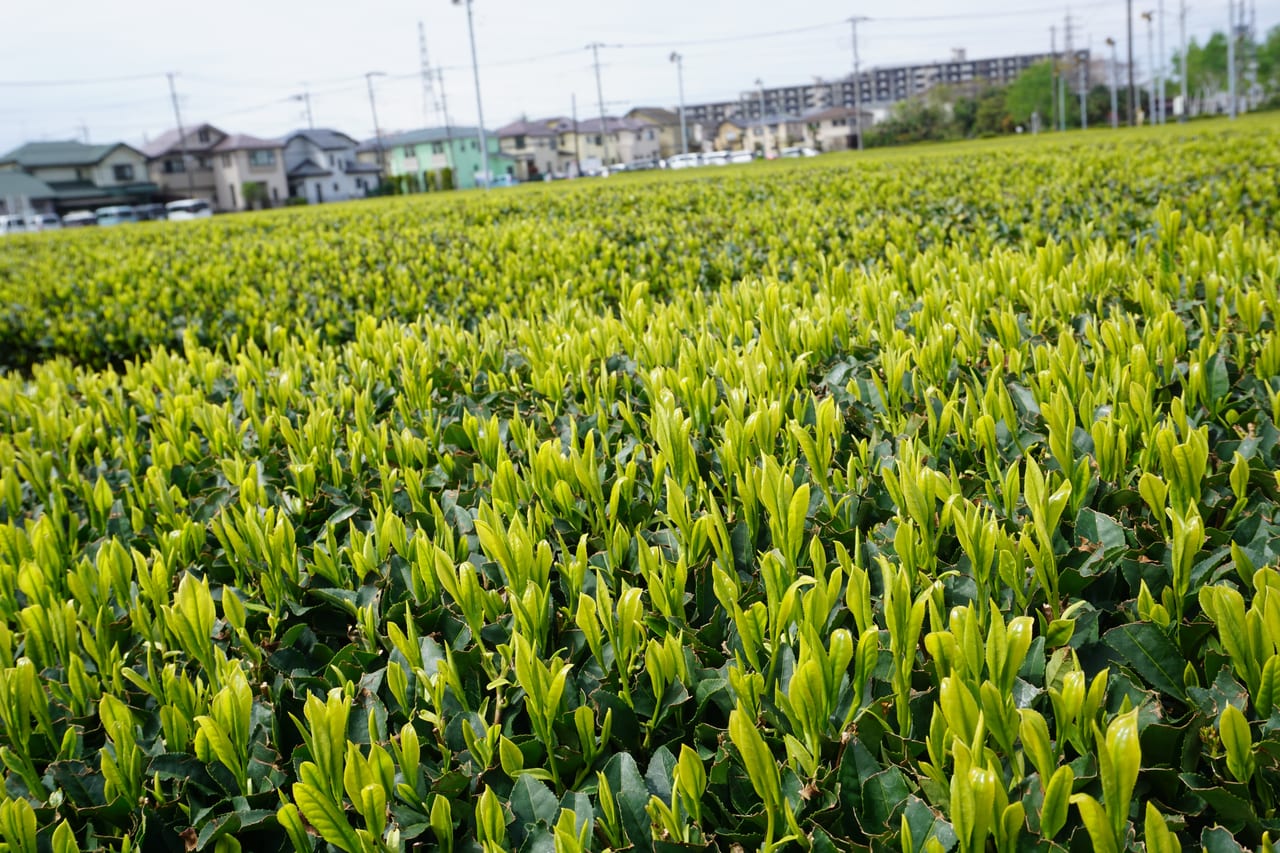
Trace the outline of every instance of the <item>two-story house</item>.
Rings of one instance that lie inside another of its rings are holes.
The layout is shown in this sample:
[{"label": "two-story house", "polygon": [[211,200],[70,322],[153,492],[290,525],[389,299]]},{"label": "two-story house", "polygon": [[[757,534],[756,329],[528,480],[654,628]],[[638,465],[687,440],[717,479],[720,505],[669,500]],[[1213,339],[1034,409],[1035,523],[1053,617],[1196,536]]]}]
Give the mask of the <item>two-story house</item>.
[{"label": "two-story house", "polygon": [[[824,152],[856,149],[859,124],[855,119],[857,113],[853,107],[836,106],[818,110],[805,114],[803,120],[815,148]],[[865,135],[875,122],[874,114],[869,110],[864,109],[861,114],[861,132]]]},{"label": "two-story house", "polygon": [[[420,187],[428,174],[437,187],[445,186],[445,169],[450,170],[454,189],[471,189],[483,184],[478,127],[429,128],[386,135],[381,138],[380,143],[388,176],[410,176],[414,186]],[[495,178],[505,175],[517,176],[515,159],[501,152],[499,137],[494,133],[487,131],[488,169]]]},{"label": "two-story house", "polygon": [[[647,123],[657,128],[659,141],[660,157],[666,158],[682,153],[681,124],[679,113],[661,107],[636,107],[626,114],[627,119]],[[697,151],[699,147],[696,137],[700,128],[691,125],[686,121],[686,132],[688,136],[688,151]]]},{"label": "two-story house", "polygon": [[226,137],[211,150],[215,159],[216,205],[220,210],[229,211],[258,209],[282,205],[289,194],[289,185],[284,166],[283,145],[279,140],[265,140],[245,134],[233,134]]},{"label": "two-story house", "polygon": [[603,121],[599,118],[582,120],[576,125],[577,147],[583,171],[589,173],[601,167],[657,160],[661,155],[660,128],[645,120],[606,116]]},{"label": "two-story house", "polygon": [[286,135],[278,141],[282,147],[289,196],[306,199],[309,203],[318,203],[363,198],[378,187],[382,170],[376,162],[364,162],[356,153],[362,146],[349,135],[330,129],[301,129]]},{"label": "two-story house", "polygon": [[761,119],[741,118],[727,119],[719,123],[714,139],[715,150],[743,150],[756,152],[767,158],[777,157],[785,147],[814,144],[804,119],[786,114],[770,114]]},{"label": "two-story house", "polygon": [[39,179],[53,191],[55,208],[61,212],[118,204],[139,204],[153,201],[158,194],[159,187],[147,179],[147,158],[141,151],[123,143],[92,145],[74,141],[30,142],[0,156],[0,171],[20,171]]},{"label": "two-story house", "polygon": [[148,158],[148,169],[151,180],[159,186],[164,196],[170,199],[197,198],[218,206],[217,193],[218,182],[215,172],[214,148],[228,137],[227,133],[209,124],[201,124],[185,129],[181,135],[177,129],[170,129],[142,147]]},{"label": "two-story house", "polygon": [[496,132],[501,153],[512,158],[515,163],[515,175],[520,181],[536,180],[548,175],[562,176],[573,172],[575,157],[571,139],[567,148],[561,149],[562,132],[571,131],[572,124],[569,120],[561,118],[549,118],[535,121],[522,119],[499,128]]}]

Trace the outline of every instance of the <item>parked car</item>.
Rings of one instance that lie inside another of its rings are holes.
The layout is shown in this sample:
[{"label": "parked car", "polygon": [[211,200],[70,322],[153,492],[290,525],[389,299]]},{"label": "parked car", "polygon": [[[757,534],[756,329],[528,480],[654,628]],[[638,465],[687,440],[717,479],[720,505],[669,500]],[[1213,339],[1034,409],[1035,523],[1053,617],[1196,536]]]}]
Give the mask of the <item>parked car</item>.
[{"label": "parked car", "polygon": [[24,217],[19,215],[6,215],[0,217],[0,236],[17,233],[21,233],[27,230],[26,223]]},{"label": "parked car", "polygon": [[148,204],[146,205],[139,205],[134,208],[137,221],[144,221],[163,220],[167,218],[167,210],[164,204]]},{"label": "parked car", "polygon": [[698,153],[695,152],[691,153],[674,155],[666,160],[668,169],[678,169],[695,167],[702,164],[702,155]]},{"label": "parked car", "polygon": [[519,183],[514,176],[509,174],[496,175],[489,184],[489,187],[494,188],[511,187],[515,186]]},{"label": "parked car", "polygon": [[137,222],[135,210],[132,206],[124,205],[117,205],[99,208],[95,210],[98,226],[110,226],[127,223]]},{"label": "parked car", "polygon": [[26,225],[28,230],[33,231],[58,230],[63,226],[61,220],[56,214],[50,213],[42,213],[40,214],[32,214],[27,217]]},{"label": "parked car", "polygon": [[728,161],[730,164],[751,163],[755,158],[753,153],[748,151],[732,151],[728,153]]},{"label": "parked car", "polygon": [[730,162],[730,152],[726,151],[714,151],[702,155],[702,164],[719,166],[728,165]]},{"label": "parked car", "polygon": [[64,228],[68,228],[92,226],[96,226],[98,222],[96,214],[93,211],[83,210],[66,214],[62,219],[62,224]]},{"label": "parked car", "polygon": [[799,146],[784,148],[781,152],[781,157],[786,158],[814,157],[818,155],[818,151],[810,147]]},{"label": "parked car", "polygon": [[167,217],[170,221],[187,221],[196,219],[209,218],[213,216],[212,207],[208,202],[201,199],[185,199],[171,202],[166,205]]}]

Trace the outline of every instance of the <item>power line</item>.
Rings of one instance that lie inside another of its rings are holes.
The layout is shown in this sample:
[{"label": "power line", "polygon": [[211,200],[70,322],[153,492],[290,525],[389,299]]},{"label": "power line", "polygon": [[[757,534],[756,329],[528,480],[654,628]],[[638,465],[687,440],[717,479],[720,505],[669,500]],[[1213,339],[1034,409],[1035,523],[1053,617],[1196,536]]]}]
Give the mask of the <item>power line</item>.
[{"label": "power line", "polygon": [[0,80],[0,87],[10,88],[76,86],[155,80],[165,76],[164,72],[153,72],[144,74],[115,77],[81,78],[77,79],[8,81]]}]

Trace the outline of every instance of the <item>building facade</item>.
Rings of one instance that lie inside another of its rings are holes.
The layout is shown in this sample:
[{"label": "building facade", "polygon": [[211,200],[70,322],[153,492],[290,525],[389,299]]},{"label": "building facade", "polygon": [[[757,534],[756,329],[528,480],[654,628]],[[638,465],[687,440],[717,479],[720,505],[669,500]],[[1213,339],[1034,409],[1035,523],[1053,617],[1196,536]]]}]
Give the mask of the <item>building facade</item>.
[{"label": "building facade", "polygon": [[266,208],[283,205],[289,193],[289,186],[284,167],[283,146],[279,140],[266,140],[244,134],[233,134],[223,139],[214,149],[216,184],[216,207],[223,211],[237,211]]},{"label": "building facade", "polygon": [[[437,188],[445,185],[445,170],[450,170],[454,189],[471,189],[484,184],[478,127],[453,127],[449,128],[429,128],[386,135],[380,141],[387,174],[393,176],[410,176],[419,187],[424,180],[432,180]],[[487,132],[488,166],[491,175],[496,179],[506,176],[517,177],[517,160],[501,151],[499,137],[493,132]]]},{"label": "building facade", "polygon": [[159,197],[159,187],[148,179],[147,157],[140,151],[123,143],[92,145],[74,141],[28,143],[0,156],[0,171],[19,171],[32,176],[46,184],[54,193],[54,207],[61,213],[110,205],[150,203]]},{"label": "building facade", "polygon": [[147,155],[149,178],[160,187],[161,195],[170,200],[190,198],[203,199],[218,208],[217,189],[219,183],[215,170],[214,148],[228,137],[227,133],[209,124],[201,124],[184,130],[181,135],[176,129],[170,130],[143,146],[142,150]]},{"label": "building facade", "polygon": [[573,128],[570,120],[557,117],[531,121],[522,119],[499,128],[495,133],[498,139],[500,152],[513,159],[515,166],[515,177],[520,181],[537,180],[549,175],[559,177],[572,173],[575,158],[570,139],[568,150],[561,147],[562,132]]},{"label": "building facade", "polygon": [[288,197],[305,199],[309,204],[363,198],[378,188],[381,169],[375,159],[367,163],[359,153],[360,145],[354,138],[332,129],[300,129],[287,134],[279,140]]}]

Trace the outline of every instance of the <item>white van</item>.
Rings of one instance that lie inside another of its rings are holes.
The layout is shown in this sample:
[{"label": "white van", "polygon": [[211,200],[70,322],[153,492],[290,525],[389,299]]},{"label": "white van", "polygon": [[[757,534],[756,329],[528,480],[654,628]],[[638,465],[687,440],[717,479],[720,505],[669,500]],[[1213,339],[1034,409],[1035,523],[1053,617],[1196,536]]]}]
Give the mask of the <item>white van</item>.
[{"label": "white van", "polygon": [[186,221],[205,218],[211,218],[213,214],[210,204],[202,199],[185,199],[171,202],[165,205],[167,213],[167,218],[171,221]]}]

